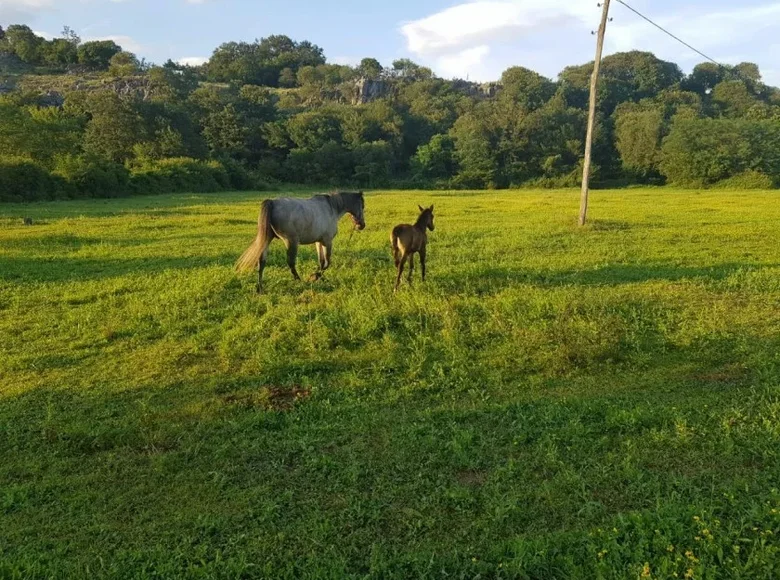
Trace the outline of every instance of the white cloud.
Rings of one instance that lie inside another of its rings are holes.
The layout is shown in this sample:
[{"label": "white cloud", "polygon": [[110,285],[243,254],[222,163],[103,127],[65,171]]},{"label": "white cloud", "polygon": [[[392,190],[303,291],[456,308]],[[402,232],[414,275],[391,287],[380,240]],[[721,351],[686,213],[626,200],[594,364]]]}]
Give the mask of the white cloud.
[{"label": "white cloud", "polygon": [[144,46],[129,36],[125,35],[105,35],[105,36],[81,38],[83,42],[110,40],[121,46],[123,50],[135,53],[138,53],[144,51]]},{"label": "white cloud", "polygon": [[331,62],[335,64],[351,66],[356,66],[360,63],[361,59],[360,57],[348,56],[336,56],[336,57],[328,59]]},{"label": "white cloud", "polygon": [[401,29],[407,40],[407,47],[411,52],[420,55],[452,54],[452,50],[462,50],[499,39],[505,40],[513,36],[540,33],[542,29],[570,22],[582,21],[589,14],[582,2],[572,2],[568,0],[507,0],[503,1],[477,1],[457,5],[422,19],[404,24]]},{"label": "white cloud", "polygon": [[482,69],[485,58],[490,54],[490,47],[486,45],[481,45],[476,47],[467,49],[450,55],[444,55],[438,58],[438,73],[447,78],[472,78],[472,71],[478,71]]},{"label": "white cloud", "polygon": [[[399,29],[406,41],[406,47],[411,56],[445,76],[464,76],[467,72],[473,79],[484,80],[496,79],[503,68],[523,64],[553,78],[564,66],[592,61],[595,42],[589,32],[598,26],[600,11],[594,0],[477,0],[462,3],[420,19],[402,24]],[[670,3],[644,2],[637,0],[637,8],[687,42],[715,58],[730,62],[724,55],[744,54],[746,60],[772,65],[766,46],[774,41],[772,29],[780,19],[780,0],[765,0],[751,6],[728,4],[723,1],[686,7]],[[703,59],[619,4],[614,3],[610,14],[614,19],[608,26],[604,54],[630,50],[649,50],[664,59],[679,63],[686,69]]]},{"label": "white cloud", "polygon": [[[709,56],[726,61],[731,60],[717,53],[737,48],[743,50],[744,44],[756,39],[760,35],[770,32],[780,18],[780,2],[775,1],[761,5],[745,6],[722,10],[707,8],[706,6],[682,8],[675,11],[652,15],[653,20],[689,44],[705,52],[715,52]],[[620,22],[610,26],[606,42],[612,51],[639,49],[651,50],[660,57],[680,62],[686,60],[700,62],[703,58],[677,42],[652,25],[625,10],[611,12],[613,16],[619,14]],[[757,51],[753,58],[766,56]]]},{"label": "white cloud", "polygon": [[195,67],[200,66],[206,63],[210,59],[207,57],[183,57],[185,58],[178,59],[177,63],[182,65]]}]

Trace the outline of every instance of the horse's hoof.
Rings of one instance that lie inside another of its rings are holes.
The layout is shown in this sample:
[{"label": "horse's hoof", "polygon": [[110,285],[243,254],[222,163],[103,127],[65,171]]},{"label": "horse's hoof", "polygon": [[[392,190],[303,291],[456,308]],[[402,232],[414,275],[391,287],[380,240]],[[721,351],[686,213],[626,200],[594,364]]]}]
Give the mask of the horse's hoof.
[{"label": "horse's hoof", "polygon": [[323,274],[318,272],[313,274],[309,277],[308,281],[313,283],[321,279]]},{"label": "horse's hoof", "polygon": [[263,290],[262,286],[258,285],[256,285],[255,292],[259,295],[263,294]]}]

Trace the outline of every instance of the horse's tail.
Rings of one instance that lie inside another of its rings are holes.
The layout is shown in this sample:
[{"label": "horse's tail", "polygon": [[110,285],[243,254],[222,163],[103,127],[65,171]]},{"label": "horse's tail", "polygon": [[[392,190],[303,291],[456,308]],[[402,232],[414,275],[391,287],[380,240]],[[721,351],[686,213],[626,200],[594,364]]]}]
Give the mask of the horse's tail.
[{"label": "horse's tail", "polygon": [[391,234],[391,243],[392,251],[394,262],[396,267],[398,267],[400,260],[400,249],[398,243],[398,235],[397,230],[398,229],[394,228]]},{"label": "horse's tail", "polygon": [[274,236],[270,220],[271,200],[264,200],[261,205],[260,215],[258,221],[258,232],[256,237],[252,244],[248,247],[235,264],[235,268],[237,272],[249,271],[257,267],[261,255],[265,250]]}]

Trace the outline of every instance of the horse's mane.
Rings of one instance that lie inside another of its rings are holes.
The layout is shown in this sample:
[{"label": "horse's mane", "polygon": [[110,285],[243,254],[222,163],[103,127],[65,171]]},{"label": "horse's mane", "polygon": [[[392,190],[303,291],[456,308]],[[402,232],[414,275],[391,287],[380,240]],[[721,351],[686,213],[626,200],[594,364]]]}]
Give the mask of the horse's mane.
[{"label": "horse's mane", "polygon": [[415,226],[422,226],[424,230],[427,215],[431,214],[432,212],[431,208],[425,208],[419,215],[415,223]]},{"label": "horse's mane", "polygon": [[322,199],[327,202],[337,211],[343,211],[346,204],[344,201],[343,196],[356,196],[361,195],[357,192],[339,191],[329,193],[315,194],[311,199]]}]

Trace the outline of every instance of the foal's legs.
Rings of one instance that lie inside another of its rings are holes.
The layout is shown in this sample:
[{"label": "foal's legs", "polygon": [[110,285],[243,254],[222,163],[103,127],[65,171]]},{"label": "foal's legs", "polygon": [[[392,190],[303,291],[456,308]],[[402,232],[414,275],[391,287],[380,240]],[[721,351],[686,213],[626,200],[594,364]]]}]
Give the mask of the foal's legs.
[{"label": "foal's legs", "polygon": [[414,259],[414,255],[413,253],[409,255],[409,262],[408,283],[411,285],[413,281]]},{"label": "foal's legs", "polygon": [[300,280],[300,277],[296,269],[296,263],[298,247],[298,241],[294,239],[286,240],[287,250],[287,262],[293,276],[295,280]]},{"label": "foal's legs", "polygon": [[426,248],[424,244],[419,251],[420,256],[421,270],[422,281],[425,282],[426,272]]},{"label": "foal's legs", "polygon": [[397,277],[395,285],[394,292],[397,292],[400,282],[405,264],[408,258],[408,255],[403,255],[400,261],[398,266]]}]

